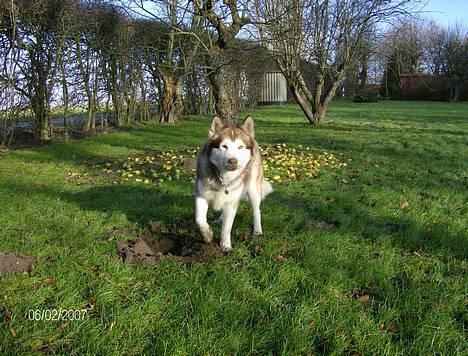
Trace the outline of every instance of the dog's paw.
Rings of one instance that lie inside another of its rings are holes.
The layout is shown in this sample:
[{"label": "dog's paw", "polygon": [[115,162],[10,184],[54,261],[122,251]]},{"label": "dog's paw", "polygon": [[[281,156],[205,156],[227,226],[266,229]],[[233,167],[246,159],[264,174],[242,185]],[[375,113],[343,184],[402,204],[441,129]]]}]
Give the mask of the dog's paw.
[{"label": "dog's paw", "polygon": [[221,251],[226,254],[230,252],[232,249],[232,247],[230,246],[225,246],[221,245]]},{"label": "dog's paw", "polygon": [[255,237],[263,234],[264,233],[260,230],[261,231],[255,231],[255,230],[252,232],[252,236]]},{"label": "dog's paw", "polygon": [[204,242],[210,243],[213,239],[213,232],[210,226],[208,225],[201,225],[203,226],[199,226],[199,230],[203,238]]}]

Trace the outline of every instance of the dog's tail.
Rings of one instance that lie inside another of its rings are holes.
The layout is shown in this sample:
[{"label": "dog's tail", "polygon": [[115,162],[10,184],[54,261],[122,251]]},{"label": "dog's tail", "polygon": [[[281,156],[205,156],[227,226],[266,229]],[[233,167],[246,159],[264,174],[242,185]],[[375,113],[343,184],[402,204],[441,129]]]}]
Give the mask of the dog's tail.
[{"label": "dog's tail", "polygon": [[262,185],[262,200],[269,194],[273,192],[273,188],[270,182],[263,180]]}]

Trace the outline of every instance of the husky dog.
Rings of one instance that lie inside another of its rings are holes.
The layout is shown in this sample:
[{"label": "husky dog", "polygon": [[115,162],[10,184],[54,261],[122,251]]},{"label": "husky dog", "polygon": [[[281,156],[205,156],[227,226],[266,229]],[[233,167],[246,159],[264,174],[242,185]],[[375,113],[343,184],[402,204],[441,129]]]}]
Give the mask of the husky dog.
[{"label": "husky dog", "polygon": [[224,124],[220,117],[215,115],[212,120],[208,140],[199,153],[197,159],[197,168],[195,186],[195,221],[206,243],[213,240],[213,232],[207,221],[207,212],[210,204],[217,211],[222,211],[220,218],[222,222],[220,246],[224,252],[231,250],[231,231],[239,202],[243,198],[248,198],[252,206],[253,212],[253,235],[262,234],[260,203],[273,189],[270,183],[264,180],[264,175],[260,151],[257,143],[254,138],[254,122],[251,116],[246,117],[242,124]]}]

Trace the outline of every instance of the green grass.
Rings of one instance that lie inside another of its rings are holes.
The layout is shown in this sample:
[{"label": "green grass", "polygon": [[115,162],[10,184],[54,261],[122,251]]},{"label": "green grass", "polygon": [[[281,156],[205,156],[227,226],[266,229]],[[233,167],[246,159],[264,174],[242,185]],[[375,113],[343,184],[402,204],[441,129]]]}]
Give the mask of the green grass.
[{"label": "green grass", "polygon": [[[296,106],[264,107],[253,111],[260,145],[283,140],[289,145],[305,145],[331,153],[349,164],[346,168],[325,171],[315,180],[274,185],[276,190],[262,205],[264,236],[243,241],[239,237],[250,231],[252,219],[247,203],[240,208],[233,231],[234,250],[231,254],[188,265],[169,259],[154,267],[121,263],[115,245],[116,238],[132,238],[132,232],[145,231],[152,221],[194,230],[192,186],[188,181],[176,181],[156,186],[132,183],[116,184],[98,174],[85,179],[67,179],[67,172],[88,172],[92,164],[170,149],[183,149],[201,146],[207,136],[209,118],[193,118],[173,126],[149,126],[75,142],[12,152],[0,158],[0,251],[31,254],[38,258],[32,274],[2,275],[0,282],[0,354],[29,353],[40,350],[58,353],[131,354],[298,354],[467,355],[467,309],[467,163],[468,103],[392,102],[361,104],[333,102],[324,125],[313,127],[306,124]],[[71,321],[59,328],[57,321],[28,321],[27,310],[90,308],[85,320]],[[311,220],[339,223],[338,229],[324,230],[309,226]]]}]

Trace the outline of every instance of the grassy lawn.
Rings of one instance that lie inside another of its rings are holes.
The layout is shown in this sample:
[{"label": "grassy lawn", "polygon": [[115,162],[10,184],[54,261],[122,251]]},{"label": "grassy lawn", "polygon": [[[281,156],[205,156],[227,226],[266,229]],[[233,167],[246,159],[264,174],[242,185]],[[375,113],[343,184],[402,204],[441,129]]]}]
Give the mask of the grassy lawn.
[{"label": "grassy lawn", "polygon": [[[262,205],[264,235],[255,239],[241,238],[250,232],[252,220],[248,203],[241,206],[233,230],[233,251],[225,257],[206,257],[202,262],[188,263],[168,258],[154,266],[125,264],[117,253],[116,241],[148,233],[150,224],[194,231],[192,185],[188,177],[169,182],[144,184],[131,180],[116,183],[92,165],[170,150],[187,150],[202,145],[207,136],[209,118],[191,118],[174,126],[144,126],[91,139],[14,152],[0,157],[0,251],[30,254],[37,258],[31,274],[11,274],[0,276],[0,354],[30,353],[35,351],[110,354],[248,354],[306,354],[447,355],[467,355],[468,301],[468,248],[467,223],[468,103],[390,102],[363,104],[334,101],[324,125],[313,127],[306,124],[296,106],[264,107],[252,111],[256,124],[256,137],[261,145],[285,142],[289,147],[310,146],[314,151],[331,153],[348,166],[337,169],[324,169],[316,179],[274,184],[275,191]],[[84,320],[57,321],[28,319],[28,310],[60,309],[87,310]],[[325,222],[333,228],[322,228],[309,222]],[[78,173],[77,178],[70,178],[69,171]]]}]

